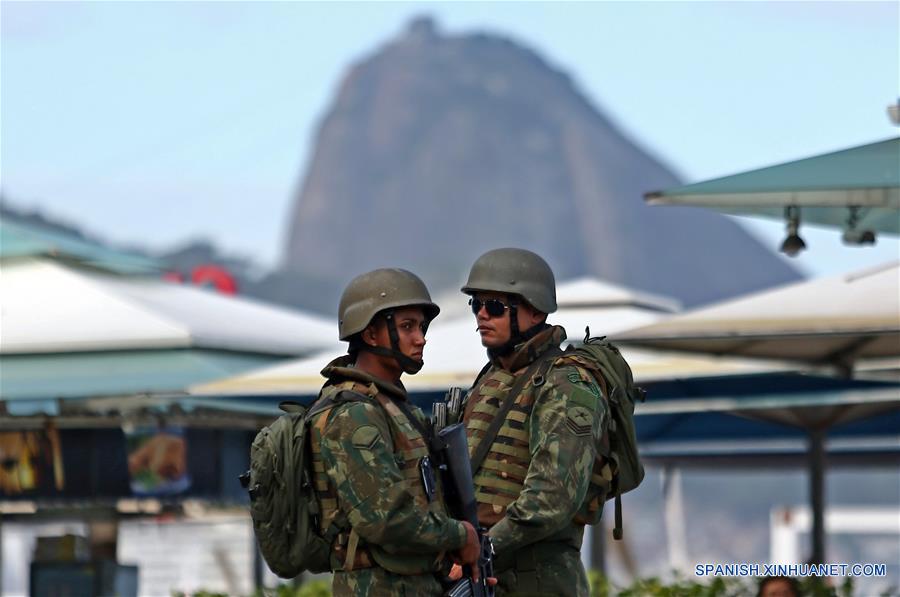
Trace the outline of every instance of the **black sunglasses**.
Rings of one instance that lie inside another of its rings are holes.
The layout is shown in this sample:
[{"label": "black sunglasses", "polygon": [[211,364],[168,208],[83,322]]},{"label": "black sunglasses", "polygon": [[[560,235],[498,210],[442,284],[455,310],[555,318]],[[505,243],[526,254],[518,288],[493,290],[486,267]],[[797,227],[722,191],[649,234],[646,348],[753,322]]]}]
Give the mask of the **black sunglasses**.
[{"label": "black sunglasses", "polygon": [[483,301],[477,298],[470,298],[468,303],[471,307],[473,314],[477,315],[483,306],[490,317],[497,317],[502,316],[509,306],[498,299],[488,299]]}]

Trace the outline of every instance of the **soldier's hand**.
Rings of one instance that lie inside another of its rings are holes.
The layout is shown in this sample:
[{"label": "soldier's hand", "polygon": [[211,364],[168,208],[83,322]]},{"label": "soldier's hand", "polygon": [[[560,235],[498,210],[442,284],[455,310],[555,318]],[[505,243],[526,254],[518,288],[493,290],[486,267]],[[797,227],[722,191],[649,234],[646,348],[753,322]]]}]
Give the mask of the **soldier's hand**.
[{"label": "soldier's hand", "polygon": [[457,581],[461,579],[463,573],[462,566],[458,564],[453,564],[449,573],[448,577],[450,580]]},{"label": "soldier's hand", "polygon": [[[448,578],[453,581],[457,581],[461,579],[463,574],[463,570],[461,565],[457,564],[453,564],[449,573]],[[487,586],[497,586],[498,580],[494,577],[488,577],[487,580]]]},{"label": "soldier's hand", "polygon": [[477,575],[477,567],[478,559],[481,553],[481,545],[474,527],[468,521],[461,521],[466,530],[466,544],[460,550],[456,552],[455,557],[456,562],[460,564],[473,566],[476,570],[472,573]]}]

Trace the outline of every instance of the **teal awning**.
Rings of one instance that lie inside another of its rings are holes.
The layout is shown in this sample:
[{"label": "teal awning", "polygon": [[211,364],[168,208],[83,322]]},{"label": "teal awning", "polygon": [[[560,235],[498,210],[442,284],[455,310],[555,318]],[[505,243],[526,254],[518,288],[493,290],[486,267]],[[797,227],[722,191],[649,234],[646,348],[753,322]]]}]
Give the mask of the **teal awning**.
[{"label": "teal awning", "polygon": [[102,245],[76,236],[34,224],[11,220],[8,216],[0,219],[0,258],[5,259],[38,256],[49,256],[57,259],[73,261],[92,267],[122,274],[140,274],[159,273],[163,268],[162,264],[153,259],[139,255],[113,250]]},{"label": "teal awning", "polygon": [[0,355],[0,396],[10,414],[27,414],[36,411],[57,415],[58,401],[109,396],[122,396],[125,401],[129,395],[152,393],[181,392],[190,385],[240,373],[277,361],[275,356],[197,349],[172,350],[168,349],[100,352],[12,355]]},{"label": "teal awning", "polygon": [[802,207],[802,222],[841,227],[845,227],[851,207],[857,207],[857,228],[895,234],[900,233],[900,137],[720,178],[646,194],[645,198],[649,204],[689,205],[707,207],[738,215],[753,215],[783,219],[786,206]]}]

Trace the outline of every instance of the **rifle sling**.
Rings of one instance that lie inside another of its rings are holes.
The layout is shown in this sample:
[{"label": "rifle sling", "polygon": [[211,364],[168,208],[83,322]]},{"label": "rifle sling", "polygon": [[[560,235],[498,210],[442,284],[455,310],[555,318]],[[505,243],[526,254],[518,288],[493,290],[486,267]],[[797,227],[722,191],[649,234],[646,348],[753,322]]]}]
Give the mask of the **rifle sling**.
[{"label": "rifle sling", "polygon": [[538,373],[542,377],[546,375],[555,359],[563,352],[557,348],[548,351],[529,365],[528,369],[515,381],[499,411],[495,416],[485,434],[481,439],[471,461],[471,468],[473,476],[479,471],[499,431],[518,396],[530,380],[538,377]]}]

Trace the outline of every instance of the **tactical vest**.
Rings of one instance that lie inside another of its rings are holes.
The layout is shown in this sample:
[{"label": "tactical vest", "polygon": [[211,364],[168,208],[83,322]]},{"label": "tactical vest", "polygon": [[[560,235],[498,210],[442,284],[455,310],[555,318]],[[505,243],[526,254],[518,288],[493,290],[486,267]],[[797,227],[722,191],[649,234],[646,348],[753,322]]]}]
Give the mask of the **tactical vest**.
[{"label": "tactical vest", "polygon": [[[310,430],[312,458],[315,486],[321,510],[320,527],[323,532],[334,522],[344,527],[334,542],[332,562],[333,569],[346,571],[378,565],[391,572],[408,575],[421,574],[434,571],[443,554],[435,558],[425,555],[395,555],[355,537],[348,524],[343,523],[336,488],[326,472],[321,453],[322,436],[331,412],[324,412],[313,419]],[[385,394],[379,391],[375,383],[367,384],[352,379],[335,384],[326,386],[322,391],[320,398],[333,398],[343,391],[354,392],[377,402],[385,413],[389,426],[395,459],[404,478],[404,483],[423,513],[429,511],[442,512],[441,502],[437,499],[429,502],[419,476],[419,461],[428,454],[426,440],[409,421],[401,409]],[[348,562],[348,553],[354,553],[353,562]]]},{"label": "tactical vest", "polygon": [[[529,443],[531,416],[537,391],[544,380],[537,376],[527,382],[515,400],[479,470],[475,471],[474,478],[479,521],[490,527],[505,517],[506,507],[517,499],[524,487],[524,482],[530,463],[530,450]],[[467,398],[464,413],[471,458],[481,442],[518,376],[494,366],[478,383]],[[572,521],[578,525],[593,524],[599,520],[611,476],[610,467],[601,459],[595,459],[589,491]],[[593,383],[595,379],[582,368],[582,363],[568,355],[554,357],[553,367],[573,365],[586,382]],[[604,434],[603,441],[608,441]]]},{"label": "tactical vest", "polygon": [[[478,503],[478,518],[481,523],[492,526],[504,517],[507,506],[514,501],[522,490],[530,461],[528,421],[533,407],[535,393],[533,385],[530,381],[516,399],[480,469],[474,473],[475,496]],[[474,455],[491,422],[495,418],[515,379],[514,375],[502,369],[496,368],[487,374],[467,398],[464,414],[470,457]]]}]

